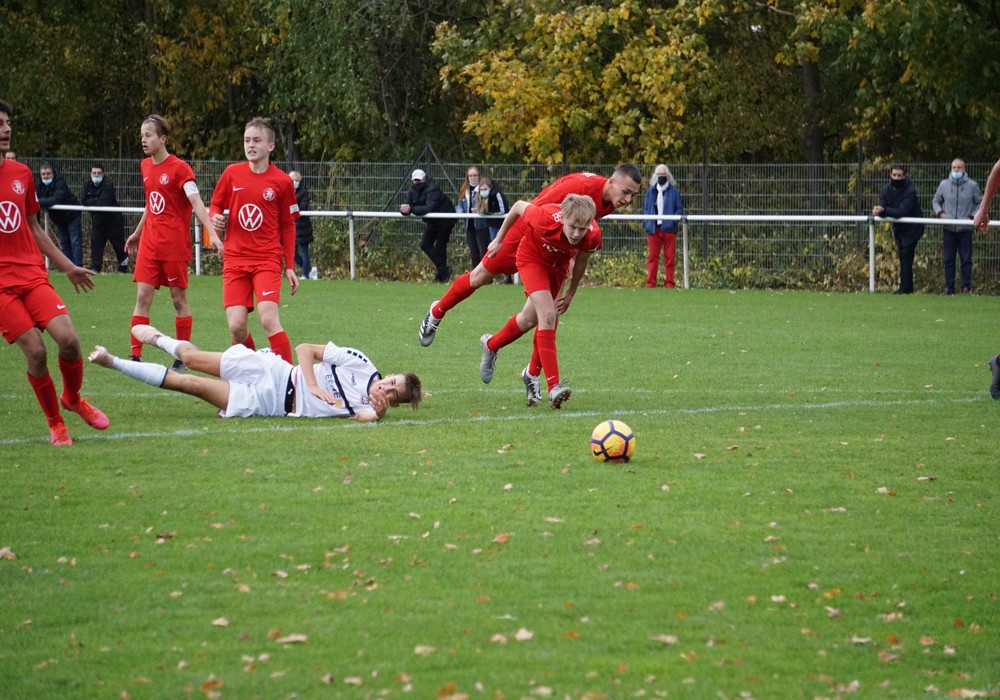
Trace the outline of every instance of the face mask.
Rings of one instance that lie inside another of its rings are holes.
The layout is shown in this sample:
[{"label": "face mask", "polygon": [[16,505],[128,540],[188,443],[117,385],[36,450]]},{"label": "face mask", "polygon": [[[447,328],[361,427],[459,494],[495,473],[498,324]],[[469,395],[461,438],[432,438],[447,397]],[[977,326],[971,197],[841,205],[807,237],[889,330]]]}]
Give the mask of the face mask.
[{"label": "face mask", "polygon": [[668,179],[666,175],[661,175],[657,177],[657,181],[660,186],[667,184]]},{"label": "face mask", "polygon": [[479,196],[484,198],[489,196],[491,190],[487,189],[484,190],[480,190],[479,192]]},{"label": "face mask", "polygon": [[963,177],[964,173],[960,171],[952,171],[951,174],[951,178],[954,180],[959,180]]},{"label": "face mask", "polygon": [[91,177],[92,181],[95,186],[101,184],[102,180],[103,182],[103,177]]},{"label": "face mask", "polygon": [[905,179],[903,180],[891,180],[891,184],[893,188],[898,189],[902,189],[905,185]]},{"label": "face mask", "polygon": [[44,178],[41,180],[43,184],[44,185],[48,186],[49,185],[53,182],[53,178],[45,179]]},{"label": "face mask", "polygon": [[293,181],[294,183],[294,189],[296,189],[297,190],[300,186],[301,182],[299,181]]}]

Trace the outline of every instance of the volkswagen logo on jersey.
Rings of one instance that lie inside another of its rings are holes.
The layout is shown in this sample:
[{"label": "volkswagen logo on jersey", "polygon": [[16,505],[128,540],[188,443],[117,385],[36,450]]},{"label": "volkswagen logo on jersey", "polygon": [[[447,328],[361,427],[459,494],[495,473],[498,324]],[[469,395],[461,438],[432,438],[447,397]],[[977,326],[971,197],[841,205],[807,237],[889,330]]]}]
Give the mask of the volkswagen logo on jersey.
[{"label": "volkswagen logo on jersey", "polygon": [[166,207],[166,200],[164,196],[157,191],[152,191],[149,196],[148,204],[149,210],[152,214],[157,215],[162,214]]},{"label": "volkswagen logo on jersey", "polygon": [[19,180],[14,180],[12,183],[12,188],[16,194],[20,195],[24,194],[26,190],[24,184]]},{"label": "volkswagen logo on jersey", "polygon": [[256,204],[248,203],[240,208],[238,214],[238,220],[243,229],[247,231],[254,231],[260,228],[263,223],[264,216],[262,211]]},{"label": "volkswagen logo on jersey", "polygon": [[274,200],[276,196],[276,193],[274,189],[268,186],[263,192],[263,196],[264,200],[269,202]]},{"label": "volkswagen logo on jersey", "polygon": [[20,228],[22,219],[20,209],[15,203],[8,201],[0,202],[0,232],[7,233],[12,233],[16,231]]}]

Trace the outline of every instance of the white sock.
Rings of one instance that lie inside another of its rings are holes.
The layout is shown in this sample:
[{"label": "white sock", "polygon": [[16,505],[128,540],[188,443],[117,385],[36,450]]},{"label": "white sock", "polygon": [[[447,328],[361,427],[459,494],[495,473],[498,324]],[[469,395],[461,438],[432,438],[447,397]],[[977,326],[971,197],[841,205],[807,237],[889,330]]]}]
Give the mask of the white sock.
[{"label": "white sock", "polygon": [[165,335],[161,335],[156,341],[157,347],[171,355],[176,359],[180,359],[177,354],[177,350],[180,344],[188,342],[189,341],[180,341]]},{"label": "white sock", "polygon": [[167,372],[167,367],[153,363],[137,362],[129,360],[125,360],[115,357],[113,360],[112,368],[131,378],[138,380],[155,387],[161,387],[165,380]]}]

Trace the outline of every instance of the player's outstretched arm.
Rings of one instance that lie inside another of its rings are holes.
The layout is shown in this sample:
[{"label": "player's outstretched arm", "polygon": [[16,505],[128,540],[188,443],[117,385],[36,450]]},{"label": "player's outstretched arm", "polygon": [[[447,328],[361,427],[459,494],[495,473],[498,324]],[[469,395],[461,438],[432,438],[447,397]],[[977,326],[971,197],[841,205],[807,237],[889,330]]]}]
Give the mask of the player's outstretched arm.
[{"label": "player's outstretched arm", "polygon": [[511,208],[504,218],[501,226],[497,233],[496,237],[491,241],[487,248],[487,253],[490,257],[494,257],[501,246],[504,238],[509,230],[520,217],[523,213],[529,202],[522,200],[518,200]]}]

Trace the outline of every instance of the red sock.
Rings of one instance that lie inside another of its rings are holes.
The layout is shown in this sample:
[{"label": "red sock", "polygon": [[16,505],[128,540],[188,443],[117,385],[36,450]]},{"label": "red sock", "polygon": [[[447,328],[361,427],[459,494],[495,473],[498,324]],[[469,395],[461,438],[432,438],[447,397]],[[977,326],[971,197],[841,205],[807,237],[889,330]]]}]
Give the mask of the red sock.
[{"label": "red sock", "polygon": [[193,319],[190,315],[185,317],[175,317],[175,338],[182,341],[191,342]]},{"label": "red sock", "polygon": [[53,381],[48,371],[41,377],[35,377],[31,375],[27,375],[28,380],[33,389],[37,399],[50,425],[55,423],[62,422],[58,401]]},{"label": "red sock", "polygon": [[[131,356],[142,357],[142,345],[134,336],[130,334],[131,350]],[[150,321],[149,316],[143,316],[133,315],[131,318],[131,323],[130,327],[137,325],[148,325]]]},{"label": "red sock", "polygon": [[554,329],[552,330],[536,330],[536,341],[542,369],[544,369],[547,386],[550,391],[555,385],[559,383],[559,373],[555,337],[556,333]]},{"label": "red sock", "polygon": [[292,352],[289,339],[285,331],[281,331],[268,337],[269,344],[273,352],[292,365]]},{"label": "red sock", "polygon": [[528,374],[534,377],[540,376],[542,368],[541,361],[537,345],[537,332],[533,337],[533,347],[531,357],[527,368]]},{"label": "red sock", "polygon": [[432,307],[432,314],[437,318],[443,318],[446,313],[473,294],[475,291],[470,284],[470,277],[471,273],[467,272],[456,278],[447,291],[437,303]]},{"label": "red sock", "polygon": [[68,361],[59,356],[58,364],[62,378],[63,386],[63,391],[62,396],[65,403],[72,406],[76,406],[80,399],[80,390],[82,385],[83,375],[83,362],[82,357],[74,361]]},{"label": "red sock", "polygon": [[242,343],[244,346],[252,350],[256,350],[255,342],[252,337],[252,333],[248,332],[247,335]]},{"label": "red sock", "polygon": [[499,331],[491,337],[487,343],[487,347],[494,352],[498,352],[502,348],[515,341],[523,335],[524,331],[519,328],[516,322],[516,315],[511,317]]}]

